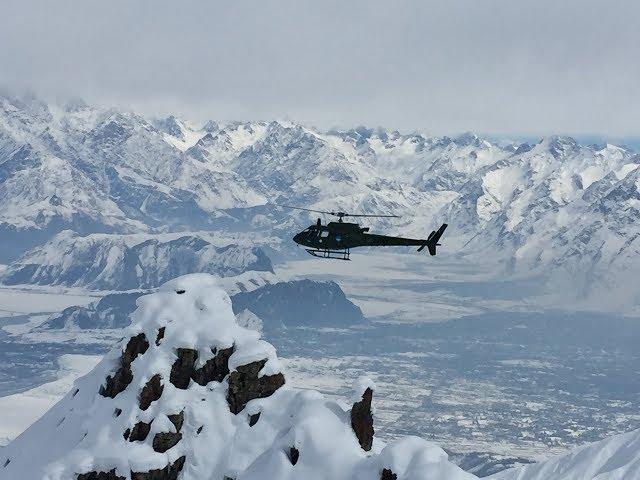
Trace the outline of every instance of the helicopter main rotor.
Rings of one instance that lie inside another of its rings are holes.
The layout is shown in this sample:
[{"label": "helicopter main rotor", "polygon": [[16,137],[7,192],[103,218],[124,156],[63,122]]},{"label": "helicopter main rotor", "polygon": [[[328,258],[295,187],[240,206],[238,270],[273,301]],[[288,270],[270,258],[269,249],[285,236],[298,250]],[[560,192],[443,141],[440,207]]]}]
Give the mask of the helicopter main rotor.
[{"label": "helicopter main rotor", "polygon": [[293,206],[285,205],[274,204],[274,205],[285,208],[288,208],[311,212],[337,216],[339,220],[338,220],[341,224],[344,217],[358,217],[381,218],[400,218],[400,216],[387,214],[355,214],[339,211],[324,211]]}]

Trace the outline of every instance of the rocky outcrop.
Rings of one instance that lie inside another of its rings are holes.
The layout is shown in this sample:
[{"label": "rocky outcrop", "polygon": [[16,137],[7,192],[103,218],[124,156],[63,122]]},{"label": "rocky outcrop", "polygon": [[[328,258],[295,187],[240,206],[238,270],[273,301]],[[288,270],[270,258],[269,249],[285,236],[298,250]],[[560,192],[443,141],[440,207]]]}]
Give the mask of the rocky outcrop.
[{"label": "rocky outcrop", "polygon": [[203,366],[197,369],[195,367],[198,357],[198,353],[195,349],[179,348],[176,355],[177,357],[171,369],[170,381],[176,388],[183,389],[187,389],[191,380],[203,386],[213,381],[220,382],[227,376],[229,372],[228,361],[234,350],[233,346],[218,350],[212,347],[211,351],[214,356],[205,362]]},{"label": "rocky outcrop", "polygon": [[108,472],[98,472],[94,471],[81,474],[77,476],[77,480],[126,480],[125,477],[119,476],[115,474],[115,469]]},{"label": "rocky outcrop", "polygon": [[178,414],[166,415],[177,431],[173,432],[160,432],[155,435],[152,444],[153,450],[160,453],[164,453],[176,445],[182,438],[181,430],[184,423],[184,410]]},{"label": "rocky outcrop", "polygon": [[177,349],[177,358],[173,364],[170,375],[170,383],[174,385],[177,388],[185,390],[184,389],[188,388],[191,378],[193,374],[198,356],[198,352],[194,349],[182,348]]},{"label": "rocky outcrop", "polygon": [[253,427],[258,421],[260,417],[261,413],[259,411],[258,413],[250,415],[249,417],[249,421],[248,422],[250,427]]},{"label": "rocky outcrop", "polygon": [[141,421],[136,423],[132,429],[127,429],[124,434],[124,438],[131,442],[138,441],[144,441],[147,437],[150,431],[151,423],[146,423]]},{"label": "rocky outcrop", "polygon": [[296,465],[299,459],[300,454],[299,450],[295,447],[290,447],[289,451],[288,452],[288,457],[292,465]]},{"label": "rocky outcrop", "polygon": [[140,333],[130,339],[124,351],[121,356],[119,363],[119,367],[113,376],[108,376],[104,386],[102,386],[99,392],[102,396],[107,397],[114,398],[120,393],[126,389],[133,379],[133,375],[131,369],[131,364],[139,355],[143,354],[147,351],[149,344],[144,333]]},{"label": "rocky outcrop", "polygon": [[182,456],[162,469],[156,469],[145,472],[131,472],[131,480],[177,480],[179,474],[182,470],[185,463],[186,457]]},{"label": "rocky outcrop", "polygon": [[382,470],[380,480],[397,480],[397,475],[387,468],[386,468]]},{"label": "rocky outcrop", "polygon": [[266,359],[240,366],[229,375],[227,400],[232,413],[237,414],[242,411],[248,402],[254,399],[267,397],[271,395],[285,383],[284,375],[281,373],[259,377],[259,373],[265,365]]},{"label": "rocky outcrop", "polygon": [[213,381],[220,382],[229,374],[229,369],[228,362],[234,350],[233,347],[218,350],[212,349],[214,357],[206,362],[201,368],[194,371],[192,377],[195,382],[203,386]]},{"label": "rocky outcrop", "polygon": [[178,432],[179,433],[169,432],[162,432],[155,435],[152,444],[153,450],[160,453],[164,453],[176,445],[182,438],[182,434]]},{"label": "rocky outcrop", "polygon": [[371,407],[373,392],[372,388],[366,388],[362,396],[361,400],[353,404],[351,411],[351,426],[358,439],[359,443],[363,450],[370,451],[372,447],[374,434],[373,417]]},{"label": "rocky outcrop", "polygon": [[168,418],[174,426],[178,432],[181,430],[184,423],[184,411],[181,411],[181,412],[177,414],[167,415]]},{"label": "rocky outcrop", "polygon": [[139,401],[139,405],[141,410],[146,410],[152,403],[160,398],[162,394],[164,387],[161,382],[161,378],[159,374],[155,374],[145,385],[142,389],[140,394]]},{"label": "rocky outcrop", "polygon": [[164,338],[165,332],[166,327],[162,327],[158,329],[158,331],[155,342],[156,346],[159,346]]}]

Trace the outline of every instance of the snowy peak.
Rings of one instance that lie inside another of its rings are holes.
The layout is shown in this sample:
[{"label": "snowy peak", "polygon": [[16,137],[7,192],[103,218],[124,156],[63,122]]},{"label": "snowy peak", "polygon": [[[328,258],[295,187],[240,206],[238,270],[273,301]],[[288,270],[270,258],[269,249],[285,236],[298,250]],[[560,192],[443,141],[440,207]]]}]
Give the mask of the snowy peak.
[{"label": "snowy peak", "polygon": [[356,382],[354,403],[347,407],[324,398],[319,392],[294,389],[286,380],[273,346],[259,338],[259,333],[238,326],[231,310],[231,302],[216,278],[203,274],[181,277],[164,285],[158,292],[142,298],[122,341],[54,407],[2,451],[0,479],[157,480],[208,480],[214,479],[257,480],[264,478],[326,480],[376,479],[437,480],[463,480],[475,478],[448,462],[445,451],[419,438],[400,439],[386,446],[374,438],[372,403],[375,387],[371,381]]}]

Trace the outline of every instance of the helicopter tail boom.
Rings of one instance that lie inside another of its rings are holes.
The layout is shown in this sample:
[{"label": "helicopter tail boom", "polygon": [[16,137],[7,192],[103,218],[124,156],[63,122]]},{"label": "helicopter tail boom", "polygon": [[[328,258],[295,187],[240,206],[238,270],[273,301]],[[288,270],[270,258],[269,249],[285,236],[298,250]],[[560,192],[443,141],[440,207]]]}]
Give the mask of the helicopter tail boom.
[{"label": "helicopter tail boom", "polygon": [[418,252],[422,251],[426,246],[431,256],[436,255],[436,247],[442,245],[438,242],[442,236],[448,225],[444,222],[437,231],[432,231],[429,235],[425,243],[418,248]]}]

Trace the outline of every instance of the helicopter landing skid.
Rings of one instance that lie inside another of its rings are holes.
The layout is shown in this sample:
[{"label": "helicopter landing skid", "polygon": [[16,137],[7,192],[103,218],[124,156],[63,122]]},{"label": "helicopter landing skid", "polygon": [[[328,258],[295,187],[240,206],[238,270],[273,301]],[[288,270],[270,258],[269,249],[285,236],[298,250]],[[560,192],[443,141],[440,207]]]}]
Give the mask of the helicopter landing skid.
[{"label": "helicopter landing skid", "polygon": [[317,249],[307,248],[306,251],[310,254],[316,257],[321,258],[333,259],[344,260],[349,261],[350,252],[348,248],[339,250],[327,249]]}]

